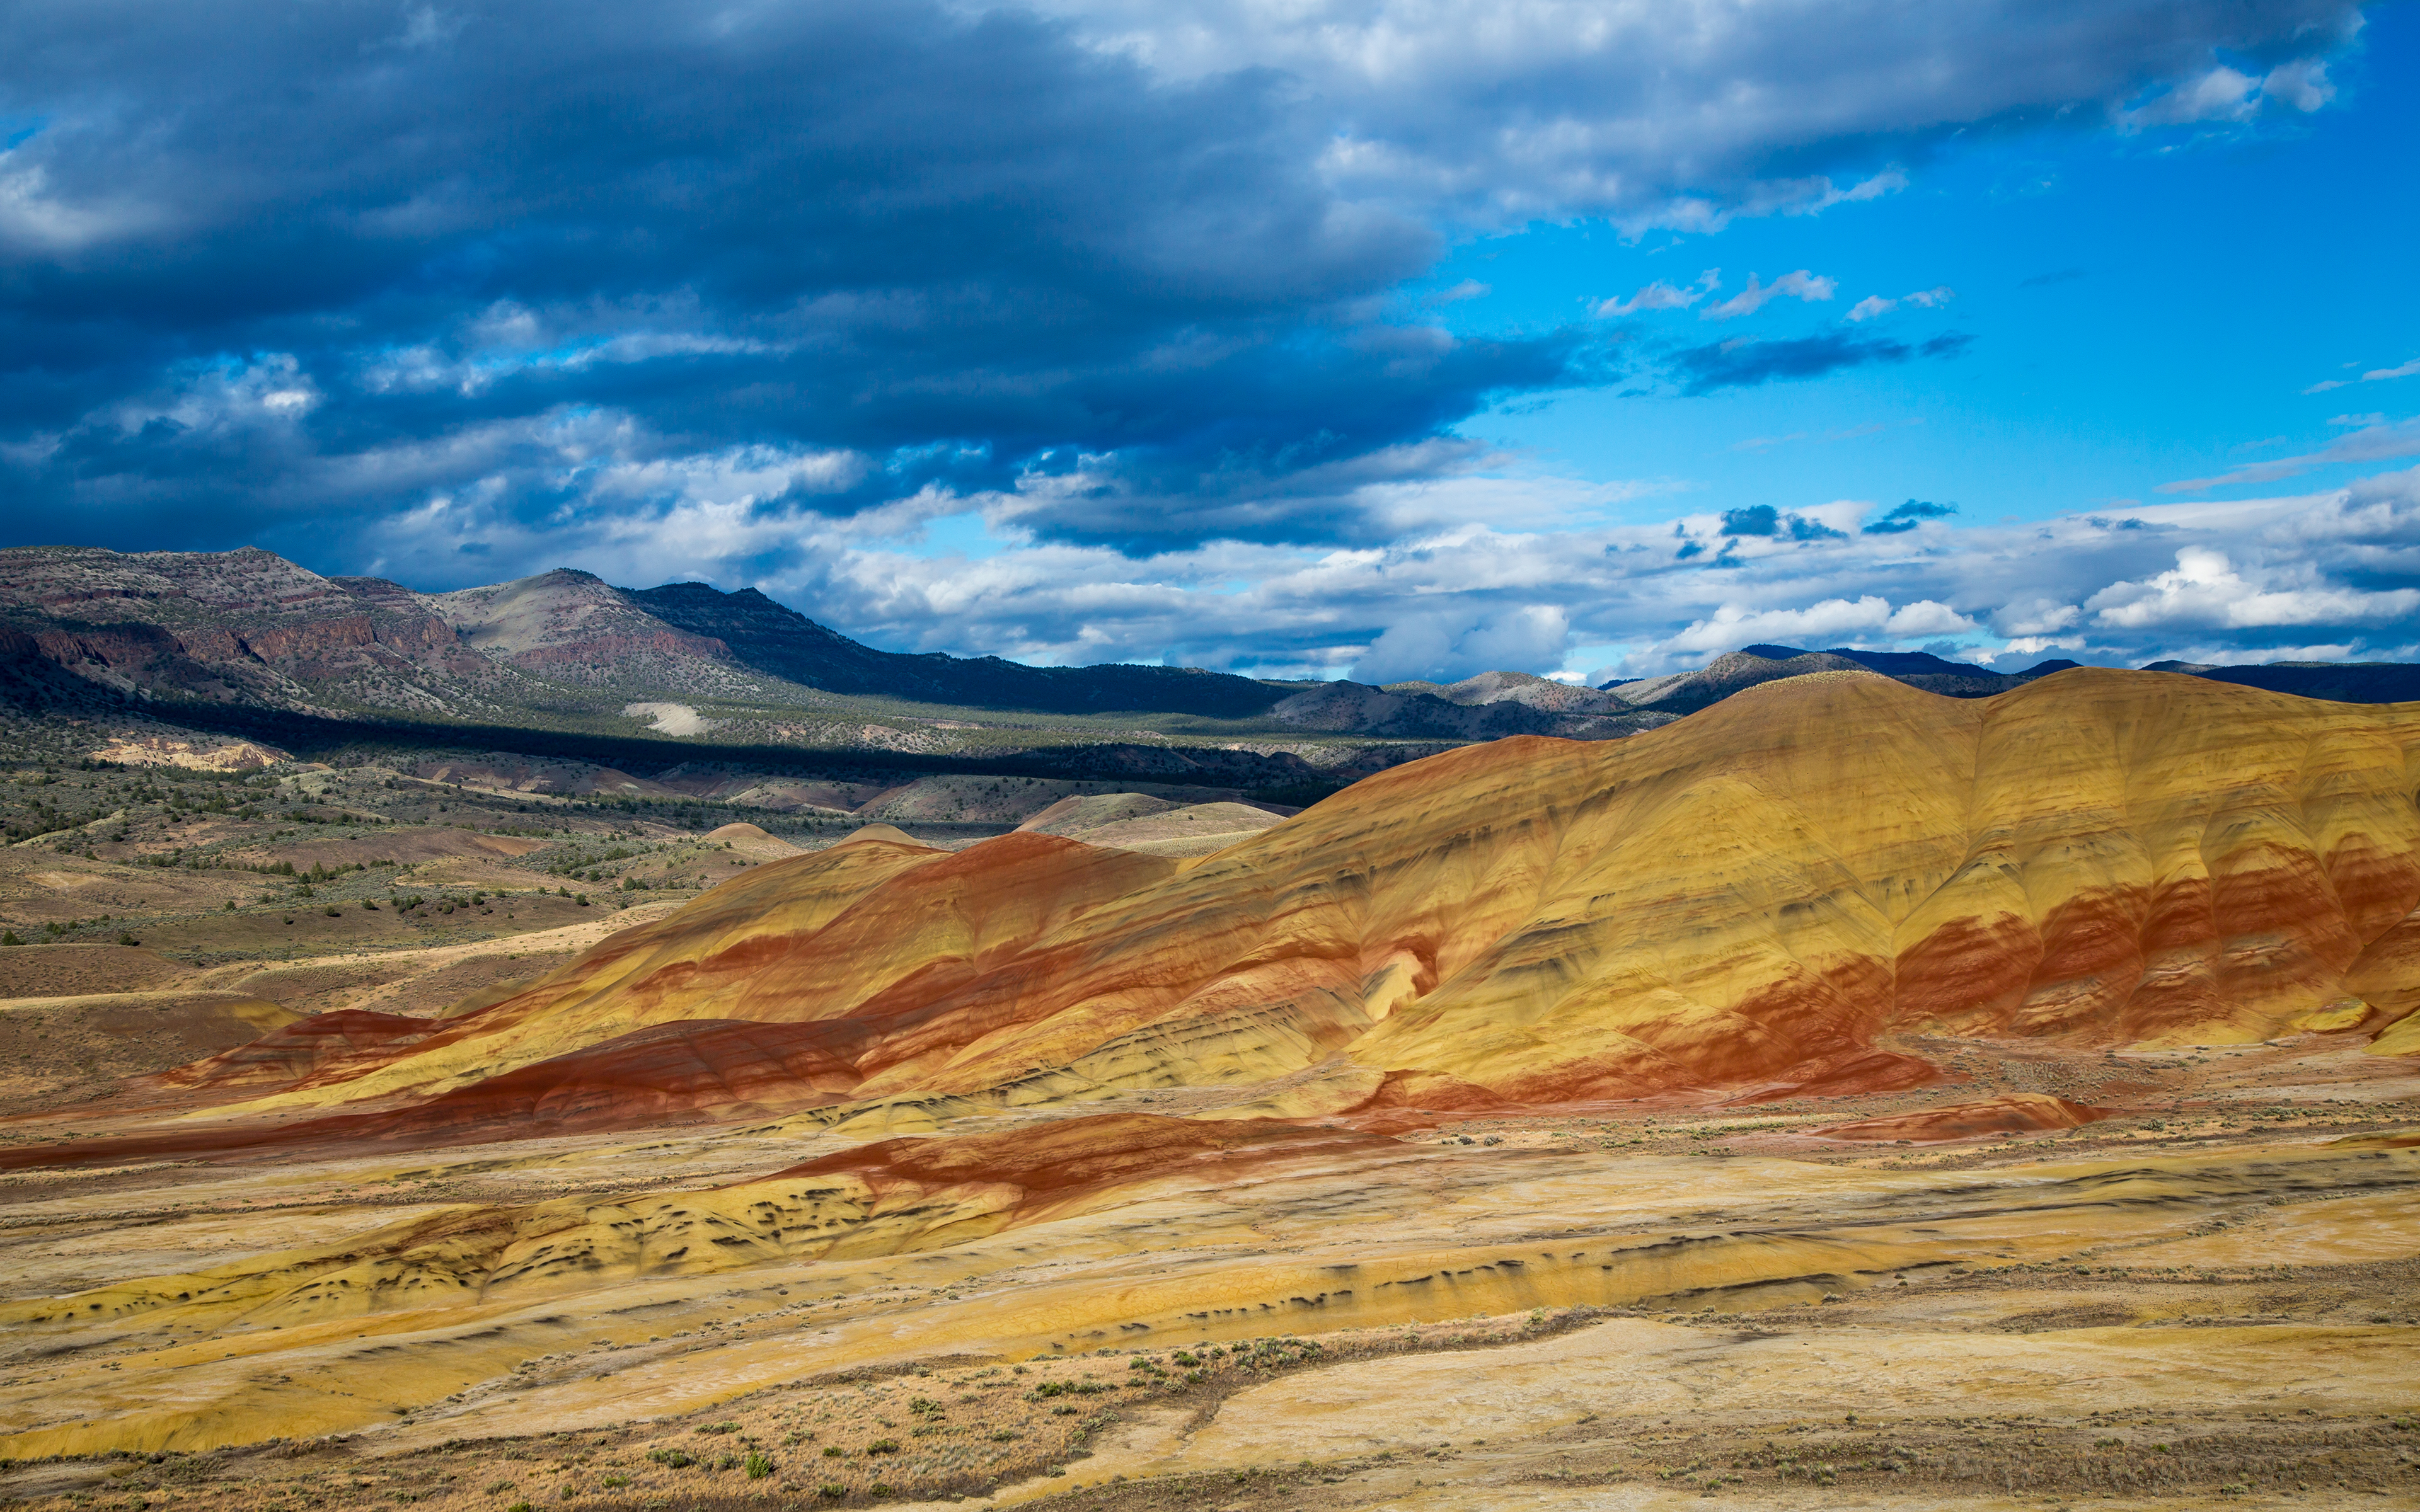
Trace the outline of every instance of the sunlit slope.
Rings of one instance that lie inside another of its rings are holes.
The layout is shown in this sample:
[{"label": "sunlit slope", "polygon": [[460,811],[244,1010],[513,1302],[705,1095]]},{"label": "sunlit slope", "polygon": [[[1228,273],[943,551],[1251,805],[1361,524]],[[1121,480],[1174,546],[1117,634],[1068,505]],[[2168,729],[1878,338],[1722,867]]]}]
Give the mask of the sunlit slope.
[{"label": "sunlit slope", "polygon": [[830,1098],[931,1091],[1042,1099],[1096,1088],[1262,1080],[1344,1053],[1404,1097],[1438,1103],[1466,1082],[1521,1100],[1615,1095],[1671,1086],[1892,1085],[1931,1072],[1876,1046],[1879,1035],[1918,1027],[2120,1042],[2258,1039],[2302,1022],[2377,1028],[2420,1000],[2420,705],[2334,705],[2173,675],[2076,670],[1987,701],[1951,701],[1863,673],[1829,673],[1760,687],[1668,729],[1609,744],[1523,737],[1458,750],[1386,772],[1228,849],[1188,864],[1020,833],[952,854],[870,841],[758,869],[661,921],[615,937],[536,987],[386,1058],[333,1068],[281,1099],[323,1103],[377,1094],[448,1090],[517,1070],[520,1086],[637,1029],[692,1021],[818,1024],[815,1093]]}]

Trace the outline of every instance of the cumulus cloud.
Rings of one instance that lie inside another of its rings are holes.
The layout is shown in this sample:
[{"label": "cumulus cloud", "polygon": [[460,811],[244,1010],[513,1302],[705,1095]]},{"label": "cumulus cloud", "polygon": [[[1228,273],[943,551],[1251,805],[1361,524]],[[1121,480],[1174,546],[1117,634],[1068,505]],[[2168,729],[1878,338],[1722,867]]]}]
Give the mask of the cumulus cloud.
[{"label": "cumulus cloud", "polygon": [[1660,642],[1663,652],[1720,652],[1758,643],[1831,645],[1876,635],[1898,640],[1976,630],[1975,623],[1945,605],[1925,598],[1895,608],[1882,596],[1868,594],[1854,600],[1831,597],[1802,608],[1758,610],[1741,603],[1724,603],[1712,614]]},{"label": "cumulus cloud", "polygon": [[2282,566],[2271,574],[2249,577],[2238,570],[2225,552],[2207,547],[2188,547],[2176,552],[2176,567],[2147,579],[2111,584],[2086,601],[2099,624],[2125,629],[2183,625],[2225,630],[2401,621],[2420,609],[2420,588],[2375,591],[2328,584],[2305,563]]},{"label": "cumulus cloud", "polygon": [[1835,279],[1813,275],[1807,270],[1798,270],[1781,276],[1769,285],[1760,285],[1757,275],[1751,272],[1746,287],[1740,294],[1707,308],[1699,318],[1721,321],[1753,314],[1775,298],[1789,297],[1811,303],[1831,301],[1838,289]]},{"label": "cumulus cloud", "polygon": [[1350,673],[1356,680],[1376,685],[1407,680],[1454,681],[1481,671],[1549,669],[1561,661],[1570,640],[1569,622],[1560,607],[1529,605],[1512,608],[1473,620],[1458,607],[1406,614],[1384,629],[1356,661]]}]

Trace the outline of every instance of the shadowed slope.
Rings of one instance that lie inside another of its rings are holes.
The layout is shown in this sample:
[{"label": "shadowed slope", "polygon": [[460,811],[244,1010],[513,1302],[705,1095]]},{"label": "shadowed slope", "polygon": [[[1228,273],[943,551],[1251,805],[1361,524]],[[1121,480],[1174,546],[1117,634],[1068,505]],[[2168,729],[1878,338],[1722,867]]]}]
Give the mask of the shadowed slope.
[{"label": "shadowed slope", "polygon": [[662,921],[625,933],[518,996],[265,1100],[263,1106],[451,1093],[573,1056],[586,1086],[625,1086],[638,1107],[682,1103],[606,1064],[660,1041],[623,1038],[667,1024],[817,1024],[815,1066],[783,1098],[752,1072],[750,1100],[788,1101],[940,1092],[1029,1102],[1114,1087],[1262,1082],[1347,1054],[1361,1071],[1329,1079],[1326,1108],[1418,1085],[1424,1107],[1495,1096],[1534,1103],[1687,1088],[1753,1096],[1782,1088],[1908,1086],[1936,1073],[1878,1042],[1895,1030],[2055,1037],[2092,1042],[2246,1041],[2312,1022],[2379,1028],[2410,1007],[2420,851],[2420,707],[2327,705],[2178,676],[2075,670],[1984,702],[1938,698],[1864,672],[1822,674],[1752,689],[1676,727],[1616,744],[1515,738],[1398,767],[1191,866],[1024,832],[949,854],[876,839],[756,869]]}]

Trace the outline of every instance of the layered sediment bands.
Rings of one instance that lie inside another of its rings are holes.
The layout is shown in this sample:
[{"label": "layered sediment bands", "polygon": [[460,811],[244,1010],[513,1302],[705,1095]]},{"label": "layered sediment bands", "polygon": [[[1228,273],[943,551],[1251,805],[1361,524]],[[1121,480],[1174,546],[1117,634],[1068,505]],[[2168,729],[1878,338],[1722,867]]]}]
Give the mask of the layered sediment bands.
[{"label": "layered sediment bands", "polygon": [[2017,1093],[1977,1102],[1924,1109],[1902,1115],[1854,1121],[1817,1131],[1823,1136],[1841,1140],[1927,1142],[1952,1140],[1993,1134],[2071,1129],[2110,1116],[2105,1110],[2047,1094]]},{"label": "layered sediment bands", "polygon": [[[0,1383],[0,1456],[201,1448],[264,1438],[386,1427],[436,1443],[473,1429],[492,1439],[693,1410],[808,1375],[1116,1345],[1152,1348],[1573,1305],[1755,1307],[1854,1292],[1941,1268],[2052,1261],[2089,1247],[2146,1273],[2209,1260],[2211,1245],[2232,1245],[2253,1263],[2321,1264],[2412,1252],[2420,1157],[2410,1150],[2271,1149],[1976,1171],[1880,1171],[1782,1160],[1631,1157],[1613,1165],[1586,1150],[1471,1151],[1326,1130],[1131,1119],[1079,1119],[998,1134],[871,1145],[726,1187],[531,1204],[428,1206],[348,1235],[177,1272],[129,1262],[101,1285],[0,1304],[0,1326],[42,1366]],[[1932,1329],[1978,1304],[1969,1293],[1930,1304]],[[2182,1315],[2210,1305],[2197,1290],[2168,1304]]]},{"label": "layered sediment bands", "polygon": [[[1014,1102],[1123,1088],[1248,1083],[1297,1072],[1341,1056],[1394,1087],[1532,1103],[1686,1089],[1752,1097],[1800,1087],[1862,1090],[1921,1084],[1937,1072],[1889,1046],[1894,1031],[2052,1038],[2085,1043],[2241,1042],[2360,1001],[2373,1034],[2420,1002],[2420,705],[2334,705],[2181,676],[2076,669],[1985,701],[1941,698],[1867,673],[1830,672],[1759,687],[1668,728],[1613,743],[1520,737],[1395,767],[1221,852],[1184,863],[1020,832],[952,854],[876,839],[760,867],[659,922],[624,933],[517,996],[451,1022],[421,1041],[317,1072],[270,1103],[324,1106],[361,1097],[435,1097],[582,1054],[582,1076],[640,1086],[659,1049],[637,1031],[676,1024],[817,1025],[832,1058],[802,1073],[789,1099],[949,1094]],[[1373,1095],[1364,1075],[1332,1077],[1341,1108]]]},{"label": "layered sediment bands", "polygon": [[339,1243],[258,1256],[229,1266],[0,1305],[0,1326],[101,1324],[161,1313],[178,1324],[284,1328],[370,1314],[495,1304],[654,1277],[711,1273],[772,1262],[888,1256],[923,1251],[1139,1199],[1161,1182],[1175,1190],[1214,1189],[1292,1165],[1310,1170],[1389,1149],[1383,1136],[1263,1124],[1199,1123],[1143,1116],[1104,1116],[1004,1134],[934,1140],[896,1139],[857,1148],[732,1187],[607,1203],[554,1202],[520,1207],[444,1207]]}]

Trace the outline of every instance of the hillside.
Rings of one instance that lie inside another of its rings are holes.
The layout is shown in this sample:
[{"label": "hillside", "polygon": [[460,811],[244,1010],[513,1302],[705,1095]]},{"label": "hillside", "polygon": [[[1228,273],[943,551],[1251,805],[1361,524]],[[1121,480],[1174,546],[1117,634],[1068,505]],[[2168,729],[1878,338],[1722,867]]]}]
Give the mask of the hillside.
[{"label": "hillside", "polygon": [[2329,705],[2179,676],[2075,670],[1987,701],[1939,698],[1859,671],[1757,687],[1693,718],[1619,743],[1505,740],[1397,767],[1201,860],[1167,859],[1026,830],[951,853],[880,838],[757,868],[405,1051],[331,1067],[254,1106],[288,1112],[405,1097],[397,1131],[570,1128],[661,1115],[643,1046],[683,1025],[759,1026],[688,1046],[761,1106],[935,1094],[1017,1103],[1319,1072],[1285,1105],[1307,1113],[1395,1102],[1445,1107],[1635,1097],[1693,1088],[1747,1096],[1922,1085],[1939,1072],[1890,1045],[1902,1034],[1998,1035],[2110,1046],[2257,1041],[2319,1020],[2380,1028],[2420,1004],[2419,707]]},{"label": "hillside", "polygon": [[35,548],[0,550],[0,619],[35,640],[33,654],[113,691],[306,709],[377,709],[485,717],[518,709],[556,714],[605,693],[728,697],[814,707],[814,691],[937,704],[1065,714],[1161,712],[1231,720],[1264,712],[1286,689],[1220,673],[1160,667],[1030,668],[998,659],[886,654],[850,640],[750,589],[727,595],[697,582],[630,591],[567,568],[500,584],[429,594],[372,578],[323,578],[265,551],[116,553],[96,548]]}]

